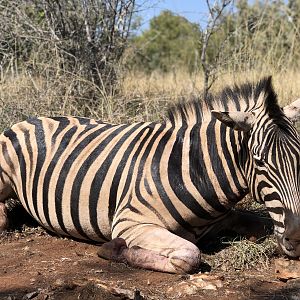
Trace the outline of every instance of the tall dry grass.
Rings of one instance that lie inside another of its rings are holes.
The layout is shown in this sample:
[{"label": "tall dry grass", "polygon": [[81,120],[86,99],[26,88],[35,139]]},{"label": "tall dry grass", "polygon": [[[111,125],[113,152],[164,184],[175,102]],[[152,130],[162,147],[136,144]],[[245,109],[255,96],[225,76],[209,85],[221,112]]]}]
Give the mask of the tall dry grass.
[{"label": "tall dry grass", "polygon": [[[0,82],[0,127],[1,131],[15,123],[32,116],[72,115],[90,117],[113,123],[128,123],[140,121],[149,121],[158,120],[163,117],[168,106],[176,102],[182,97],[188,98],[192,94],[201,94],[203,87],[203,78],[201,74],[193,75],[181,71],[166,74],[154,73],[147,75],[140,73],[129,73],[120,81],[118,93],[113,95],[87,81],[72,74],[65,74],[50,78],[40,77],[33,77],[27,73],[20,73],[13,76],[6,75]],[[280,103],[284,105],[300,97],[300,73],[295,71],[277,72],[271,70],[259,71],[252,70],[247,72],[237,73],[228,73],[220,76],[212,87],[211,92],[216,93],[227,85],[240,84],[247,81],[256,81],[264,76],[272,75],[275,89],[278,95]]]},{"label": "tall dry grass", "polygon": [[[195,76],[189,74],[181,71],[176,73],[170,73],[166,74],[156,73],[147,76],[144,74],[128,74],[125,78],[122,86],[124,95],[129,96],[129,97],[135,94],[140,94],[144,96],[159,94],[167,95],[169,99],[176,101],[181,95],[188,95],[192,93],[196,93],[200,94],[203,89],[203,76],[199,74]],[[226,86],[236,84],[241,84],[247,81],[254,82],[259,80],[265,76],[272,75],[275,89],[278,95],[279,101],[283,105],[300,96],[300,72],[292,71],[282,72],[278,72],[266,69],[265,71],[261,71],[251,70],[246,72],[232,73],[227,73],[223,75],[220,75],[212,87],[211,92],[216,93]]]}]

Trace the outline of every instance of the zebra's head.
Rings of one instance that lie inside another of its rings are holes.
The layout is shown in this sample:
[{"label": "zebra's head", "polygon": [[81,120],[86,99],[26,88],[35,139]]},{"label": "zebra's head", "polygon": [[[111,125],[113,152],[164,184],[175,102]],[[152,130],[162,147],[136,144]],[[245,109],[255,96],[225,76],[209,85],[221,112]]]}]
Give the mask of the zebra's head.
[{"label": "zebra's head", "polygon": [[259,202],[264,203],[274,223],[274,231],[279,244],[285,253],[292,257],[296,257],[300,256],[300,136],[292,122],[296,121],[300,116],[300,99],[281,109],[277,102],[277,98],[272,86],[271,77],[262,80],[256,85],[251,85],[251,89],[243,87],[235,91],[239,93],[238,98],[248,97],[252,98],[253,105],[249,105],[245,112],[227,112],[213,111],[212,114],[223,123],[232,128],[244,132],[241,137],[245,142],[245,151],[241,151],[247,155],[241,155],[241,163],[249,189],[254,199]]}]

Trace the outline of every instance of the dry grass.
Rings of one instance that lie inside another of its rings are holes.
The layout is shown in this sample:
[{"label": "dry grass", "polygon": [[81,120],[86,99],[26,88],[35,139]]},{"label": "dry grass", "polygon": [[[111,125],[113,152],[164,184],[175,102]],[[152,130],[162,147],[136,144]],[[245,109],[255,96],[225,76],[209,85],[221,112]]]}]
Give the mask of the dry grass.
[{"label": "dry grass", "polygon": [[[122,94],[128,98],[137,95],[147,97],[155,95],[167,96],[168,100],[175,101],[182,95],[188,95],[192,93],[200,94],[203,89],[203,77],[201,74],[193,75],[180,71],[180,72],[164,74],[158,73],[154,73],[150,75],[140,74],[129,74],[126,76],[122,85]],[[217,92],[226,86],[236,84],[241,84],[247,81],[254,82],[262,78],[262,77],[272,75],[275,89],[278,95],[280,102],[283,105],[290,102],[295,99],[300,97],[300,73],[293,71],[279,73],[271,70],[259,71],[252,70],[252,71],[238,73],[229,73],[222,75],[217,79],[212,88],[212,92]]]},{"label": "dry grass", "polygon": [[[114,95],[96,86],[73,74],[59,74],[50,78],[34,78],[28,74],[18,74],[12,78],[7,76],[0,81],[0,110],[1,116],[0,127],[1,131],[9,126],[30,116],[76,115],[90,117],[113,123],[160,120],[170,103],[177,102],[180,97],[187,97],[191,94],[201,94],[203,83],[202,75],[192,75],[181,71],[167,74],[154,73],[150,75],[141,74],[127,74],[120,84],[118,93]],[[282,105],[300,97],[300,73],[291,71],[284,73],[248,71],[244,73],[223,75],[213,84],[212,92],[217,92],[226,86],[247,81],[256,81],[266,75],[272,74],[274,78],[274,85]]]},{"label": "dry grass", "polygon": [[232,270],[244,270],[251,269],[262,270],[270,266],[271,260],[277,250],[277,243],[274,237],[272,236],[267,238],[260,243],[255,243],[245,239],[227,240],[223,240],[222,242],[226,248],[218,252],[213,255],[205,255],[205,261],[209,263],[213,270],[231,271]]}]

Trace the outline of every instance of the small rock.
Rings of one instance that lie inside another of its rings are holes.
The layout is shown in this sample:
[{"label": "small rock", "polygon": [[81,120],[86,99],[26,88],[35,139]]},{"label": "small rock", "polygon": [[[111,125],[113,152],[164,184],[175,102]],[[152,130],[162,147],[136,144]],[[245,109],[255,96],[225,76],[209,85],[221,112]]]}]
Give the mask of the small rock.
[{"label": "small rock", "polygon": [[22,299],[23,300],[27,300],[35,298],[37,296],[38,296],[39,293],[36,291],[29,293],[25,295],[24,296]]},{"label": "small rock", "polygon": [[[300,278],[296,278],[298,279],[293,279],[289,280],[287,284],[287,288],[300,291]],[[300,294],[299,297],[300,299]]]},{"label": "small rock", "polygon": [[189,284],[185,282],[181,282],[181,283],[174,287],[170,287],[167,291],[167,293],[171,294],[175,294],[177,298],[178,297],[181,297],[185,295],[193,295],[197,293],[198,289],[198,287],[194,285]]},{"label": "small rock", "polygon": [[188,279],[185,281],[180,282],[179,284],[175,286],[168,289],[168,293],[171,294],[176,297],[181,297],[185,295],[192,295],[196,294],[200,290],[217,290],[215,289],[220,288],[223,286],[222,281],[224,279],[218,276],[203,274],[196,274],[194,275],[190,275]]},{"label": "small rock", "polygon": [[[212,289],[221,288],[223,286],[222,281],[225,279],[222,277],[214,275],[203,274],[199,273],[201,274],[195,274],[190,276],[189,280],[194,284],[201,286],[204,286],[201,288],[207,289],[211,289],[211,288],[205,288],[205,285],[206,283],[208,287],[210,283],[211,285],[216,287]],[[205,283],[204,285],[203,282]]]},{"label": "small rock", "polygon": [[61,261],[71,261],[71,259],[67,257],[63,257],[62,256]]},{"label": "small rock", "polygon": [[30,281],[31,284],[33,284],[37,281],[36,280],[35,278],[31,278]]},{"label": "small rock", "polygon": [[55,280],[54,285],[57,287],[61,287],[65,285],[66,283],[63,279],[59,278]]},{"label": "small rock", "polygon": [[275,271],[276,275],[280,280],[284,280],[286,281],[290,279],[300,278],[300,261],[298,260],[291,260],[280,258],[275,260]]},{"label": "small rock", "polygon": [[72,289],[76,288],[77,284],[71,281],[67,281],[60,278],[58,278],[58,280],[57,278],[53,284],[54,287],[57,288],[64,288],[70,290],[74,290]]},{"label": "small rock", "polygon": [[133,290],[125,289],[114,286],[108,286],[107,284],[99,283],[98,283],[94,285],[98,288],[103,289],[110,293],[119,297],[123,299],[136,300],[143,300],[144,298],[144,297],[139,290]]}]

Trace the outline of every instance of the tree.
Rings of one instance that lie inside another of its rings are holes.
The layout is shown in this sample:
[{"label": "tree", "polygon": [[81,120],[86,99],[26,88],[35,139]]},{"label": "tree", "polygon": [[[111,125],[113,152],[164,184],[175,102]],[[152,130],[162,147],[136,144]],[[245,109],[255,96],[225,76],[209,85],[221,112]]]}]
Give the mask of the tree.
[{"label": "tree", "polygon": [[133,60],[133,65],[140,69],[148,71],[152,71],[156,69],[166,72],[176,68],[184,68],[192,71],[197,63],[199,51],[198,42],[201,34],[198,25],[190,22],[183,17],[181,17],[167,10],[162,12],[159,16],[153,18],[150,22],[150,28],[137,37],[133,38],[133,46],[136,50]]},{"label": "tree", "polygon": [[[217,46],[212,53],[209,59],[208,50],[211,43],[212,37],[216,35],[220,28],[225,24],[223,16],[224,11],[226,7],[230,4],[232,0],[223,0],[215,1],[213,5],[210,4],[209,0],[206,0],[207,5],[209,12],[209,18],[205,29],[202,36],[201,62],[203,70],[204,76],[204,85],[203,94],[204,100],[207,96],[209,90],[216,79],[217,75],[217,68],[219,63],[220,63],[219,59],[221,56],[221,54],[224,55],[223,50],[221,47],[223,43],[222,41],[217,43]],[[225,30],[225,34],[224,41],[228,40],[227,39],[227,30]]]},{"label": "tree", "polygon": [[291,16],[288,16],[291,12],[285,2],[281,0],[271,1],[257,1],[251,5],[243,0],[237,1],[236,24],[236,28],[241,30],[236,30],[236,39],[234,47],[238,50],[236,52],[239,57],[236,64],[242,65],[246,68],[252,68],[264,65],[265,66],[279,68],[286,68],[293,67],[297,62],[296,55],[298,42],[296,38],[297,26],[293,25]]}]

